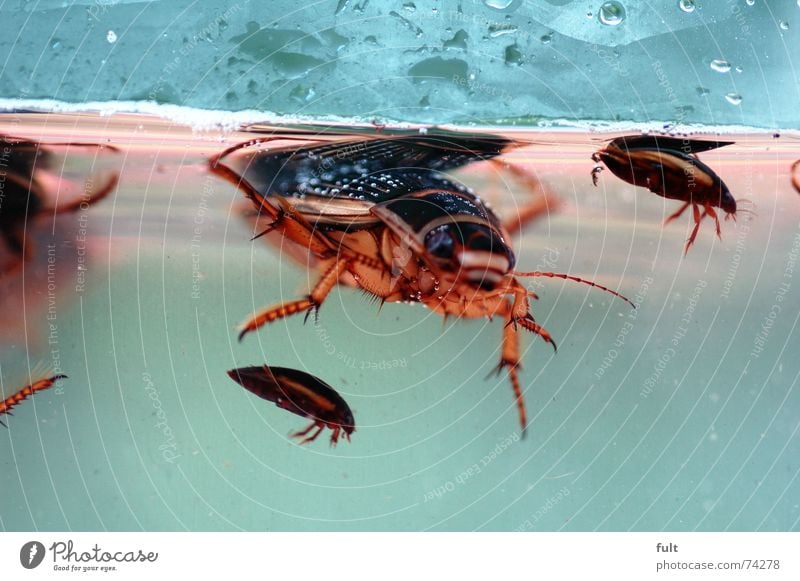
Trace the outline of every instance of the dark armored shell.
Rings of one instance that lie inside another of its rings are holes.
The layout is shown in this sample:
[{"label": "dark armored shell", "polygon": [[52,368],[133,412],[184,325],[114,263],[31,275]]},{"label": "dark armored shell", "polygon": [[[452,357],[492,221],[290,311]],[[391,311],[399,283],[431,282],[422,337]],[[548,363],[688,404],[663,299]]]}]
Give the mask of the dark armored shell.
[{"label": "dark armored shell", "polygon": [[488,135],[475,136],[461,135],[423,135],[416,134],[381,138],[329,142],[299,147],[286,147],[268,150],[246,150],[234,160],[219,160],[235,171],[255,189],[267,198],[277,195],[289,199],[293,207],[312,223],[327,229],[350,230],[367,227],[379,223],[380,219],[373,210],[374,206],[422,192],[433,191],[454,193],[468,215],[473,213],[468,207],[480,207],[477,213],[496,223],[498,218],[467,187],[440,173],[478,161],[494,158],[518,144],[504,137]]},{"label": "dark armored shell", "polygon": [[330,424],[340,426],[349,435],[355,430],[355,421],[349,405],[332,387],[320,379],[303,371],[287,368],[263,365],[234,369],[227,372],[230,378],[252,393],[266,400],[274,403],[279,407],[302,417]]}]

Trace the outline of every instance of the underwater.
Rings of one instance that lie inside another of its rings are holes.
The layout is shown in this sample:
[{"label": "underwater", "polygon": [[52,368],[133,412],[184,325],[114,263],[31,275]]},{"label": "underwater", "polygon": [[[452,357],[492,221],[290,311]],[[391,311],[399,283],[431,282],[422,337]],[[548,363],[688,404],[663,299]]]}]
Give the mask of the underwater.
[{"label": "underwater", "polygon": [[502,0],[380,1],[40,0],[1,4],[0,83],[0,422],[0,530],[7,532],[362,531],[514,532],[788,532],[800,530],[800,200],[800,85],[795,61],[800,51],[800,2],[769,0]]}]

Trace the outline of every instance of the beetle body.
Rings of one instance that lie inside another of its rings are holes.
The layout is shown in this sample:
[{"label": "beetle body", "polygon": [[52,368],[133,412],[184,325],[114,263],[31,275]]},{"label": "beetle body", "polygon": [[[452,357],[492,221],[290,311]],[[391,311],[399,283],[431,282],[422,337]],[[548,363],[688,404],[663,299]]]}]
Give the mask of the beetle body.
[{"label": "beetle body", "polygon": [[4,154],[2,160],[4,183],[2,205],[0,205],[0,231],[9,250],[19,258],[23,255],[26,217],[36,215],[43,209],[44,191],[35,176],[35,169],[38,157],[40,165],[46,164],[48,155],[40,150],[35,143],[3,137]]},{"label": "beetle body", "polygon": [[[508,369],[524,434],[527,418],[518,376],[519,358],[518,327],[534,332],[556,348],[550,334],[535,322],[528,305],[531,294],[518,280],[518,276],[549,276],[581,281],[614,293],[603,287],[569,275],[549,273],[517,273],[509,233],[524,221],[545,213],[554,203],[543,194],[521,210],[519,217],[504,223],[475,192],[443,173],[474,162],[493,159],[512,148],[523,145],[500,136],[451,134],[443,135],[401,135],[259,150],[264,143],[282,138],[263,138],[235,146],[210,159],[210,170],[237,185],[271,223],[265,232],[274,230],[308,250],[318,261],[322,275],[307,297],[258,311],[240,326],[240,339],[263,325],[293,314],[315,312],[338,282],[354,285],[382,301],[416,301],[448,317],[502,317],[506,323],[499,370]],[[534,178],[516,170],[531,189],[542,189]]]},{"label": "beetle body", "polygon": [[[592,159],[597,163],[601,162],[616,176],[633,185],[643,187],[660,196],[683,202],[683,207],[666,219],[667,223],[677,218],[691,205],[693,211],[695,226],[686,244],[686,253],[695,240],[700,222],[707,215],[715,220],[717,236],[721,236],[719,220],[714,208],[720,208],[728,217],[737,215],[737,203],[726,185],[712,169],[695,156],[699,153],[734,143],[681,139],[657,136],[629,136],[614,139],[605,148],[594,153]],[[598,166],[592,172],[593,183],[597,186],[597,177],[602,166]]]},{"label": "beetle body", "polygon": [[[329,385],[313,375],[294,369],[264,365],[234,369],[227,372],[229,376],[247,390],[263,399],[274,403],[279,407],[299,416],[312,419],[312,423],[304,430],[294,433],[293,437],[304,438],[301,443],[312,442],[326,426],[332,430],[331,445],[336,445],[341,433],[349,442],[351,434],[355,431],[355,422],[352,412],[344,399]],[[315,432],[308,435],[315,428]]]},{"label": "beetle body", "polygon": [[[98,202],[110,193],[116,185],[118,176],[114,175],[97,190],[85,192],[85,185],[74,188],[84,193],[84,197],[64,204],[50,206],[47,202],[49,192],[47,185],[60,182],[60,177],[47,174],[53,155],[51,150],[56,147],[97,148],[101,146],[90,144],[64,143],[42,144],[0,134],[0,173],[3,179],[0,183],[2,195],[0,206],[0,233],[6,246],[13,256],[11,263],[0,268],[0,273],[11,271],[20,266],[27,255],[25,235],[30,220],[49,211],[55,214],[76,211],[83,204],[92,204]],[[115,151],[114,147],[102,146],[110,150]]]}]

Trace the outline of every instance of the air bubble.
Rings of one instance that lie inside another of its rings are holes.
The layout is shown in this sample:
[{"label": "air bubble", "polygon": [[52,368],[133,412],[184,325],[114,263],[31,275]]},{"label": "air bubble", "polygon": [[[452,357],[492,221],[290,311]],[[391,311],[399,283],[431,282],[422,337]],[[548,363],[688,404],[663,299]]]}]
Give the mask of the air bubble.
[{"label": "air bubble", "polygon": [[789,23],[786,21],[781,21],[779,24],[780,28],[783,30],[789,30]]},{"label": "air bubble", "polygon": [[742,96],[737,93],[729,93],[725,95],[725,99],[730,103],[733,105],[739,105],[742,101]]},{"label": "air bubble", "polygon": [[679,0],[679,6],[681,10],[687,13],[691,13],[695,11],[696,6],[694,0]]},{"label": "air bubble", "polygon": [[619,2],[613,0],[604,3],[600,8],[598,15],[600,22],[605,25],[614,26],[621,24],[625,18],[625,7]]},{"label": "air bubble", "polygon": [[115,32],[116,31],[110,30],[107,33],[106,38],[107,42],[112,44],[116,42],[117,40],[117,36]]},{"label": "air bubble", "polygon": [[731,64],[727,60],[721,59],[713,59],[710,64],[711,69],[717,72],[724,73],[729,72],[731,68]]},{"label": "air bubble", "polygon": [[501,10],[508,8],[512,4],[514,0],[484,0],[484,4],[489,7]]}]

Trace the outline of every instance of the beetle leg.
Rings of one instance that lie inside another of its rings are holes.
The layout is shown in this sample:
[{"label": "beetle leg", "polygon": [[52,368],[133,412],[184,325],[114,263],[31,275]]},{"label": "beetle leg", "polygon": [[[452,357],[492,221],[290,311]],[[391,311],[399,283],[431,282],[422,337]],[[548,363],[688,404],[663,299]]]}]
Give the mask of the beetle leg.
[{"label": "beetle leg", "polygon": [[501,359],[495,370],[497,375],[504,369],[508,369],[508,375],[511,382],[518,411],[520,424],[522,431],[522,437],[525,437],[527,429],[527,414],[522,390],[518,374],[518,370],[522,368],[519,359],[519,337],[516,327],[511,323],[513,319],[513,307],[506,299],[505,304],[506,317],[508,321],[503,330],[502,351]]},{"label": "beetle leg", "polygon": [[266,210],[268,216],[273,220],[266,230],[255,236],[257,238],[273,230],[280,230],[282,235],[295,242],[303,248],[307,248],[310,252],[319,257],[329,256],[334,253],[334,245],[325,234],[310,223],[295,209],[287,199],[281,196],[274,196],[270,197],[279,205],[277,209],[262,196],[258,202],[262,204],[262,209]]},{"label": "beetle leg", "polygon": [[691,203],[691,202],[687,201],[675,212],[665,219],[664,224],[665,226],[676,219],[681,216]]},{"label": "beetle leg", "polygon": [[546,189],[538,178],[529,172],[515,165],[495,159],[491,159],[490,163],[500,170],[511,173],[517,181],[521,182],[524,187],[531,195],[529,200],[518,208],[515,216],[503,222],[503,226],[509,234],[513,234],[521,230],[526,225],[540,216],[548,213],[558,206],[559,202],[556,198],[548,194]]},{"label": "beetle leg", "polygon": [[543,327],[534,321],[533,316],[529,314],[527,317],[515,321],[518,323],[525,329],[539,336],[553,347],[555,353],[557,350],[557,346],[549,332]]},{"label": "beetle leg", "polygon": [[704,214],[704,216],[707,215],[711,217],[715,220],[716,230],[717,237],[721,240],[721,228],[719,218],[716,212],[710,204],[706,204]]},{"label": "beetle leg", "polygon": [[248,333],[257,329],[266,324],[285,317],[305,311],[307,312],[306,319],[312,311],[318,311],[319,307],[336,284],[342,270],[346,268],[350,259],[340,259],[325,272],[307,297],[297,300],[288,302],[257,312],[240,325],[239,342]]},{"label": "beetle leg", "polygon": [[695,222],[692,232],[685,246],[685,255],[687,254],[689,249],[694,242],[697,235],[702,218],[698,204],[692,204],[694,222]]},{"label": "beetle leg", "polygon": [[[304,438],[298,443],[302,445],[314,441],[321,433],[325,426],[321,421],[317,420],[312,422],[308,427],[303,430],[292,433],[289,437],[298,438]],[[317,429],[312,435],[305,436],[315,428]]]},{"label": "beetle leg", "polygon": [[231,146],[220,153],[209,158],[208,163],[211,172],[224,179],[239,189],[268,215],[274,220],[278,217],[276,209],[267,202],[264,195],[260,192],[242,175],[223,163],[223,159],[239,150],[272,141],[302,141],[313,144],[319,140],[289,136],[274,136],[272,137],[263,137],[244,142]]},{"label": "beetle leg", "polygon": [[513,303],[510,307],[510,315],[506,323],[506,327],[512,327],[516,330],[517,324],[539,336],[545,341],[552,345],[557,352],[557,347],[550,334],[542,327],[535,322],[529,309],[528,292],[524,286],[515,281],[507,290],[515,296]]},{"label": "beetle leg", "polygon": [[337,425],[332,428],[332,433],[331,437],[330,444],[331,447],[335,447],[338,442],[340,432],[341,432],[342,427]]},{"label": "beetle leg", "polygon": [[67,204],[59,206],[57,205],[49,210],[57,214],[76,211],[85,205],[92,205],[100,201],[106,197],[116,188],[119,179],[119,175],[115,173],[101,189],[78,199]]}]

